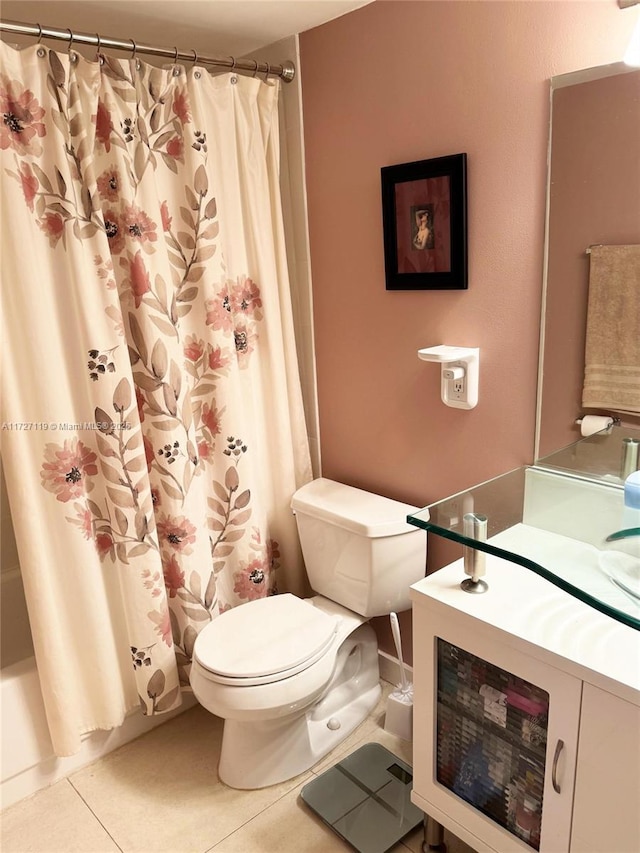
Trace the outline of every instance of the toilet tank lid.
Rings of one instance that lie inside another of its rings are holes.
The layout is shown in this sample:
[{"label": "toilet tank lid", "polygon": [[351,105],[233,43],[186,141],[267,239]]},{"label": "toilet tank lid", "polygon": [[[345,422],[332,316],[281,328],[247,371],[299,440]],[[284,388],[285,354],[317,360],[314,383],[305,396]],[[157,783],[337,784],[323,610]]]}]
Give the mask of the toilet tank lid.
[{"label": "toilet tank lid", "polygon": [[290,504],[293,510],[322,520],[369,538],[374,538],[422,531],[406,522],[406,516],[417,511],[417,507],[400,502],[324,478],[318,478],[304,485],[294,493]]}]

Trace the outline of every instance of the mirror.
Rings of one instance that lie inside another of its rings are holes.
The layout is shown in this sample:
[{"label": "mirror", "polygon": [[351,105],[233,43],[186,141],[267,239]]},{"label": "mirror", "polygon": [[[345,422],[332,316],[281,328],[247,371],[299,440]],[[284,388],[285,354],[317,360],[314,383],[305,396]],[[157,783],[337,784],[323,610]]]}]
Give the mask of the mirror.
[{"label": "mirror", "polygon": [[[593,245],[640,245],[640,71],[617,62],[613,65],[562,75],[551,80],[551,131],[550,136],[546,251],[535,456],[537,461],[573,444],[581,438],[576,419],[583,414],[582,394],[589,280],[589,247]],[[628,434],[639,435],[640,417],[620,414],[624,424],[636,428]],[[584,441],[586,453],[594,453],[601,435]],[[619,453],[622,435],[615,435],[616,448],[608,455]]]}]

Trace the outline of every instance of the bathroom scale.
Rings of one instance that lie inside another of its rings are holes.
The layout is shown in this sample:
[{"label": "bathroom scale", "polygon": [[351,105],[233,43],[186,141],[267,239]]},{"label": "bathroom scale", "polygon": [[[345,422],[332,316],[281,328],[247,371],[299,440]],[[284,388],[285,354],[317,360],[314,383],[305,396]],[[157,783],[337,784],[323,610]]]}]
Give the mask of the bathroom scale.
[{"label": "bathroom scale", "polygon": [[410,800],[413,776],[411,768],[379,743],[368,743],[301,788],[302,801],[346,842],[360,853],[384,853],[389,850],[408,833],[423,823],[424,815]]}]

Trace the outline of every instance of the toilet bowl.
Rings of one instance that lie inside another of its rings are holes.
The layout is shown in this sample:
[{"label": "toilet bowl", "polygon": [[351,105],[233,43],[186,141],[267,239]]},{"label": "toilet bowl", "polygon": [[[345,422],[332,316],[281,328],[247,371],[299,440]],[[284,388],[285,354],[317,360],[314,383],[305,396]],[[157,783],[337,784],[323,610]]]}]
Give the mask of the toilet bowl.
[{"label": "toilet bowl", "polygon": [[[191,675],[191,684],[197,699],[208,710],[226,720],[218,772],[221,780],[233,788],[258,788],[278,783],[305,771],[349,734],[374,708],[380,697],[377,645],[374,630],[361,618],[332,602],[316,597],[305,600],[287,594],[248,603],[230,612],[243,618],[215,621],[211,627],[216,627],[194,653]],[[241,675],[232,675],[224,648],[231,649],[234,658],[246,650],[248,665],[240,667]],[[268,624],[278,633],[257,647],[254,640],[269,634]],[[286,635],[294,624],[300,632]]]},{"label": "toilet bowl", "polygon": [[225,720],[218,773],[221,780],[233,788],[255,789],[278,783],[306,771],[336,746],[368,716],[381,695],[376,635],[367,620],[372,616],[409,607],[409,585],[424,576],[426,549],[425,532],[406,524],[406,514],[416,508],[321,478],[298,490],[292,501],[306,566],[316,596],[304,600],[288,593],[251,601],[223,614],[199,633],[194,646],[190,680],[196,698],[209,711]]}]

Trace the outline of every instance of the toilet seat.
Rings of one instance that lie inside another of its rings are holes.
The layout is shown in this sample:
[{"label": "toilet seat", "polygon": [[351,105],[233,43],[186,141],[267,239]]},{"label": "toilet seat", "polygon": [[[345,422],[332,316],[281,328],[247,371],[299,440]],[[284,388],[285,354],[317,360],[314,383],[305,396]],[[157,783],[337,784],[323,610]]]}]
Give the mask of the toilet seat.
[{"label": "toilet seat", "polygon": [[281,681],[305,670],[322,658],[335,639],[340,619],[289,593],[252,601],[227,612],[200,632],[194,646],[193,659],[204,670],[207,680],[234,686],[253,686]]}]

